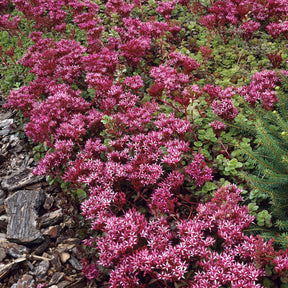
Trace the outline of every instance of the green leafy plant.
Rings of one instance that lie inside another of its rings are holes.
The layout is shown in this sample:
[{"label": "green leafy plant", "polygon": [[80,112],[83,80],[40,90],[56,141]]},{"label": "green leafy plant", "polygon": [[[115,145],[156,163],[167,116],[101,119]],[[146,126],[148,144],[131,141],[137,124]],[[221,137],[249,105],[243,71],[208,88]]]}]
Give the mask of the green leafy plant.
[{"label": "green leafy plant", "polygon": [[[256,136],[257,145],[252,149],[243,145],[237,145],[255,165],[255,169],[250,171],[245,177],[253,188],[255,193],[253,198],[261,202],[261,207],[265,208],[257,214],[257,224],[261,227],[272,228],[268,231],[263,229],[263,235],[269,235],[275,237],[278,242],[287,247],[288,243],[288,239],[285,235],[279,236],[282,232],[288,231],[288,143],[288,109],[287,88],[288,82],[287,78],[282,75],[282,89],[277,88],[278,103],[273,111],[267,111],[261,107],[253,108],[244,102],[245,109],[250,112],[251,116],[254,120],[253,125],[249,125],[243,120],[238,121],[236,125],[232,125],[238,128],[245,133]],[[255,211],[256,204],[249,203],[250,210]]]},{"label": "green leafy plant", "polygon": [[219,154],[216,158],[215,162],[219,165],[218,169],[226,176],[230,175],[235,176],[238,174],[240,168],[244,165],[235,158],[228,160],[225,158],[223,154]]}]

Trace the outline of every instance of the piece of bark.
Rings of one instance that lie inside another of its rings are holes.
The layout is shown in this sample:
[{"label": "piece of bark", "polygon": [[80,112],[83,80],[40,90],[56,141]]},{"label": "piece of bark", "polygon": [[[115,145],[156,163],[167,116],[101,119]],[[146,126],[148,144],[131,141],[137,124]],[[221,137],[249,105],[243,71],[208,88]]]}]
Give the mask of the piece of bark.
[{"label": "piece of bark", "polygon": [[85,277],[84,277],[82,278],[81,278],[77,280],[72,283],[71,283],[64,287],[67,288],[87,288],[87,281]]},{"label": "piece of bark", "polygon": [[[7,251],[7,255],[8,254],[14,258],[20,258],[28,253],[29,253],[29,249],[26,247],[22,245],[18,245],[15,243],[9,243],[9,244],[6,251]],[[13,245],[14,244],[16,245]]]},{"label": "piece of bark", "polygon": [[8,219],[7,215],[1,215],[0,218],[0,230],[5,231],[7,230]]},{"label": "piece of bark", "polygon": [[7,159],[7,155],[4,155],[1,151],[0,154],[0,165],[2,165]]},{"label": "piece of bark", "polygon": [[41,227],[45,227],[54,225],[61,221],[63,216],[63,212],[62,209],[59,209],[52,212],[47,213],[42,215],[39,220],[40,224]]},{"label": "piece of bark", "polygon": [[15,259],[13,262],[6,264],[0,264],[0,280],[4,279],[10,272],[16,268],[17,268],[18,264],[26,260],[26,258],[17,258],[19,259]]},{"label": "piece of bark", "polygon": [[[7,160],[9,160],[9,159],[8,155],[10,151],[9,146],[10,148],[10,144],[9,142],[5,144],[2,144],[1,146],[1,150],[2,158],[4,157],[6,158],[2,160],[6,160],[2,163],[3,165],[3,163],[8,164],[8,162],[11,162]],[[13,172],[9,171],[9,174]],[[6,161],[7,163],[5,163]]]},{"label": "piece of bark", "polygon": [[0,205],[3,205],[6,198],[6,193],[2,190],[0,188]]},{"label": "piece of bark", "polygon": [[[13,113],[9,111],[8,111],[4,113],[1,113],[0,116],[0,121],[7,120],[7,119],[14,120],[11,118],[13,115]],[[0,105],[2,105],[6,103],[6,102],[3,97],[2,98],[0,94]],[[11,125],[13,123],[12,121]]]},{"label": "piece of bark", "polygon": [[[5,208],[4,204],[2,204],[0,206],[0,213],[1,215],[4,211],[5,213]],[[4,199],[3,203],[6,201]]]},{"label": "piece of bark", "polygon": [[35,268],[33,264],[28,260],[27,259],[26,263],[30,270],[33,271],[35,270]]},{"label": "piece of bark", "polygon": [[59,254],[63,253],[64,252],[68,252],[72,250],[75,246],[76,244],[60,243],[57,247],[57,249],[56,249]]},{"label": "piece of bark", "polygon": [[44,209],[49,210],[52,208],[54,201],[54,197],[50,195],[47,195],[45,201],[44,205],[43,206]]},{"label": "piece of bark", "polygon": [[18,280],[18,282],[12,285],[11,288],[32,288],[36,287],[35,281],[33,277],[34,276],[32,276],[28,274],[24,274],[21,279]]},{"label": "piece of bark", "polygon": [[73,268],[79,271],[81,271],[83,268],[82,264],[80,262],[77,258],[72,255],[69,259],[69,262]]},{"label": "piece of bark", "polygon": [[44,241],[38,246],[37,245],[36,249],[32,252],[37,255],[41,255],[49,246],[51,241],[50,240],[48,237],[45,237]]},{"label": "piece of bark", "polygon": [[24,168],[12,174],[2,181],[1,184],[3,190],[14,191],[22,188],[29,185],[34,184],[41,181],[43,178],[43,176],[37,176],[33,175],[32,170],[33,169]]},{"label": "piece of bark", "polygon": [[0,188],[0,199],[4,199],[6,197],[6,193],[2,190]]},{"label": "piece of bark", "polygon": [[0,262],[1,262],[6,258],[7,254],[4,248],[0,248]]},{"label": "piece of bark", "polygon": [[10,133],[10,129],[9,128],[5,129],[7,128],[0,130],[0,136],[6,136]]},{"label": "piece of bark", "polygon": [[57,226],[52,226],[48,227],[43,231],[43,235],[48,236],[51,238],[55,238],[59,236],[61,230],[61,226],[59,225],[55,225]]},{"label": "piece of bark", "polygon": [[60,258],[60,256],[59,255],[55,253],[53,256],[54,256],[51,260],[51,262],[50,260],[52,266],[53,266],[55,270],[59,272],[62,271],[62,267],[63,269],[62,264]]},{"label": "piece of bark", "polygon": [[26,247],[25,246],[10,242],[5,239],[1,239],[0,242],[0,249],[4,249],[6,254],[7,254],[14,258],[22,258],[30,252],[30,249]]},{"label": "piece of bark", "polygon": [[77,238],[73,238],[65,236],[60,236],[57,240],[56,245],[62,246],[62,245],[66,246],[64,245],[73,245],[73,247],[76,245],[80,244],[82,242],[81,239]]},{"label": "piece of bark", "polygon": [[59,282],[57,285],[58,288],[64,288],[68,287],[71,283],[70,281],[66,280]]},{"label": "piece of bark", "polygon": [[7,215],[9,220],[7,228],[7,239],[17,243],[24,244],[31,244],[43,242],[44,238],[42,234],[38,228],[38,210],[43,203],[45,199],[45,194],[41,191],[24,190],[20,190],[12,195],[6,199],[5,203]]},{"label": "piece of bark", "polygon": [[0,123],[0,129],[8,129],[10,126],[11,125],[13,124],[14,120],[12,119],[4,119],[6,120],[1,120]]},{"label": "piece of bark", "polygon": [[55,272],[52,277],[49,283],[49,285],[58,284],[63,278],[65,274],[62,272]]},{"label": "piece of bark", "polygon": [[46,260],[44,260],[39,263],[39,264],[35,269],[34,273],[32,274],[36,275],[36,277],[38,280],[45,277],[50,266],[50,262]]}]

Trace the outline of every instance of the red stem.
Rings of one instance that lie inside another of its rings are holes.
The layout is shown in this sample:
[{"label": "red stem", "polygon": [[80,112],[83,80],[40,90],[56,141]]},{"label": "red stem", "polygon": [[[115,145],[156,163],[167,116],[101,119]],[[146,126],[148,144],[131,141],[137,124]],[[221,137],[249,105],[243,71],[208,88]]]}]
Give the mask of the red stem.
[{"label": "red stem", "polygon": [[162,99],[159,98],[157,98],[165,104],[172,107],[174,109],[178,112],[182,113],[184,112],[180,110],[171,103],[168,102]]},{"label": "red stem", "polygon": [[221,145],[221,146],[224,150],[229,158],[230,160],[231,158],[231,156],[227,149],[223,143],[220,136],[218,136],[218,139]]}]

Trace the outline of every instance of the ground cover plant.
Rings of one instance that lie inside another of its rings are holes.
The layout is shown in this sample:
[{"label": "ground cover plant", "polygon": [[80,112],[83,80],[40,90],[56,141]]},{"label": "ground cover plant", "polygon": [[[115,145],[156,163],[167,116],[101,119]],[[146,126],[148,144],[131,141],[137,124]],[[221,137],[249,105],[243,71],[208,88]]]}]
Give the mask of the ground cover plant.
[{"label": "ground cover plant", "polygon": [[[269,212],[264,209],[258,215],[257,220],[258,226],[273,228],[268,230],[264,228],[262,234],[263,238],[266,232],[268,236],[274,229],[274,238],[280,245],[287,246],[287,217],[286,213],[287,199],[286,161],[287,147],[286,139],[287,115],[286,117],[287,105],[286,91],[287,87],[287,78],[283,74],[282,76],[284,79],[282,92],[279,91],[280,87],[276,87],[278,102],[273,111],[264,109],[261,107],[253,108],[243,101],[246,108],[251,114],[254,119],[252,126],[241,120],[237,123],[233,123],[233,127],[241,129],[244,133],[257,135],[257,139],[260,143],[253,150],[242,147],[241,148],[248,157],[257,164],[257,168],[253,173],[249,173],[246,177],[252,183],[255,190],[258,194],[263,196],[258,199],[259,203],[253,202],[249,203],[250,207],[260,206],[268,208]],[[272,205],[267,206],[264,202],[270,199]],[[274,223],[272,223],[272,214]]]},{"label": "ground cover plant", "polygon": [[[117,0],[99,1],[85,0],[29,1],[0,1],[1,27],[2,89],[9,95],[6,107],[18,110],[18,121],[29,139],[35,143],[35,157],[40,160],[33,173],[46,175],[51,184],[60,184],[64,192],[81,202],[81,215],[89,227],[82,234],[87,253],[83,262],[83,274],[97,286],[126,287],[288,287],[288,254],[285,242],[286,234],[282,234],[282,251],[258,229],[258,235],[249,233],[253,224],[279,232],[269,193],[254,189],[255,176],[244,177],[258,171],[258,164],[249,155],[251,151],[261,151],[261,136],[245,134],[239,127],[239,122],[253,128],[258,109],[270,115],[284,112],[277,105],[279,94],[287,95],[282,75],[287,75],[287,27],[288,4],[282,0],[194,1],[179,0],[167,1],[129,1]],[[285,145],[285,135],[276,138],[275,146]],[[283,128],[271,126],[273,133],[283,133]],[[265,161],[274,155],[263,154]],[[283,213],[283,223],[287,222],[287,214]],[[285,188],[280,200],[286,199]],[[285,155],[282,166],[286,169]]]}]

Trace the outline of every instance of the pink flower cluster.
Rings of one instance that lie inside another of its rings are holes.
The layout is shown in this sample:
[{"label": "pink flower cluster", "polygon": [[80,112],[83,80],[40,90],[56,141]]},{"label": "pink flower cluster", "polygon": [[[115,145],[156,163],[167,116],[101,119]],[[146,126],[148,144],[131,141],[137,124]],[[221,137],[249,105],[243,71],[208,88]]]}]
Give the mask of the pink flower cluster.
[{"label": "pink flower cluster", "polygon": [[203,16],[200,20],[200,23],[205,26],[210,30],[217,28],[215,27],[221,28],[230,23],[235,26],[238,25],[245,39],[251,39],[253,33],[259,29],[262,23],[266,24],[266,30],[274,37],[279,37],[280,33],[287,37],[287,21],[285,21],[288,13],[288,5],[287,1],[277,0],[264,1],[260,0],[244,0],[240,1],[230,0],[226,1],[218,0],[217,1],[213,1],[212,6],[207,9],[208,14]]},{"label": "pink flower cluster", "polygon": [[277,252],[276,256],[273,261],[274,266],[275,264],[275,269],[276,273],[281,273],[279,274],[283,276],[281,277],[287,277],[288,265],[288,250],[286,249],[285,251],[281,251]]},{"label": "pink flower cluster", "polygon": [[189,80],[189,76],[183,73],[178,73],[176,69],[169,66],[163,65],[158,66],[160,67],[153,67],[150,71],[151,76],[155,79],[156,85],[161,86],[162,86],[166,93],[168,97],[173,97],[173,92],[174,92],[181,89],[183,85],[188,84]]},{"label": "pink flower cluster", "polygon": [[208,104],[212,103],[212,108],[214,113],[218,116],[224,120],[230,120],[234,119],[237,115],[238,114],[238,110],[234,105],[232,99],[232,98],[236,93],[234,87],[229,87],[223,90],[221,87],[212,85],[211,84],[207,84],[201,89],[208,94],[209,98],[205,99]]},{"label": "pink flower cluster", "polygon": [[220,135],[220,132],[224,130],[226,126],[225,125],[225,124],[217,120],[214,120],[216,121],[210,123],[210,125],[213,129],[216,135]]},{"label": "pink flower cluster", "polygon": [[262,25],[258,22],[251,20],[250,21],[244,22],[244,23],[240,25],[240,30],[243,34],[243,37],[247,40],[251,39],[253,35],[253,33],[257,31],[260,27]]},{"label": "pink flower cluster", "polygon": [[266,26],[266,30],[275,38],[279,37],[282,34],[287,40],[288,36],[288,21],[285,21],[281,23],[270,23],[270,24]]},{"label": "pink flower cluster", "polygon": [[63,0],[57,1],[49,0],[44,2],[40,0],[33,1],[19,0],[13,0],[15,7],[24,14],[26,18],[30,21],[35,20],[35,24],[34,27],[36,30],[45,31],[55,30],[60,32],[66,30],[66,24],[65,22],[67,14],[63,8],[64,4],[67,4],[68,0]]},{"label": "pink flower cluster", "polygon": [[199,153],[196,153],[195,152],[193,161],[188,165],[186,169],[186,173],[192,177],[196,180],[196,185],[201,186],[207,181],[213,180],[212,179],[212,169],[207,166],[204,160],[204,156],[203,155]]},{"label": "pink flower cluster", "polygon": [[[113,217],[103,220],[103,230],[106,236],[94,240],[97,244],[100,253],[99,264],[111,269],[110,287],[131,287],[136,285],[141,287],[141,276],[164,281],[173,282],[183,279],[189,267],[193,267],[189,287],[222,287],[226,285],[236,287],[258,288],[262,287],[258,282],[265,273],[263,268],[258,267],[255,261],[258,242],[256,238],[247,236],[243,233],[243,229],[247,228],[254,219],[248,212],[248,208],[239,206],[241,191],[233,185],[225,188],[221,188],[216,191],[212,200],[207,203],[198,206],[197,213],[192,219],[173,221],[169,221],[163,217],[155,218],[147,221],[143,215],[132,209],[127,212],[121,217]],[[218,238],[222,240],[221,252],[214,251],[214,246]],[[171,230],[172,225],[176,228]]]},{"label": "pink flower cluster", "polygon": [[87,279],[90,280],[94,279],[98,277],[100,277],[101,273],[98,269],[97,265],[95,264],[90,264],[88,260],[84,258],[81,261],[81,263],[83,267],[82,272]]},{"label": "pink flower cluster", "polygon": [[220,86],[216,86],[209,84],[207,84],[203,86],[202,90],[207,93],[209,97],[206,101],[209,103],[215,100],[220,99],[231,99],[235,94],[234,87],[227,87],[227,88],[223,90]]},{"label": "pink flower cluster", "polygon": [[[197,97],[201,95],[200,88],[196,85],[189,86],[189,84],[193,71],[197,70],[200,66],[198,62],[188,56],[185,56],[178,52],[173,52],[169,54],[169,59],[165,65],[159,65],[158,67],[154,67],[150,69],[150,75],[155,78],[155,82],[152,86],[149,91],[150,95],[160,99],[163,92],[169,98],[173,99],[179,103],[184,107],[187,107],[196,93]],[[179,72],[179,66],[183,68],[183,72]]]},{"label": "pink flower cluster", "polygon": [[18,15],[14,17],[11,20],[11,14],[3,14],[5,15],[0,15],[0,27],[5,30],[12,35],[15,34],[17,34],[18,30],[19,23],[21,19],[20,18]]},{"label": "pink flower cluster", "polygon": [[8,1],[9,0],[0,0],[0,10],[1,14],[4,13],[5,13],[6,7],[7,9]]},{"label": "pink flower cluster", "polygon": [[[62,84],[51,87],[51,94],[44,102],[34,102],[31,110],[29,111],[30,115],[30,122],[25,127],[26,134],[35,142],[47,142],[48,146],[52,146],[52,140],[72,139],[76,141],[86,133],[85,124],[85,116],[83,115],[90,107],[90,103],[85,101],[82,97],[78,96],[80,91],[76,92]],[[58,87],[59,92],[56,92]]]},{"label": "pink flower cluster", "polygon": [[35,43],[34,45],[29,48],[27,53],[21,61],[21,64],[31,69],[30,72],[36,75],[38,79],[44,78],[52,81],[57,79],[59,81],[60,79],[68,83],[73,83],[77,77],[79,77],[82,71],[81,66],[82,55],[86,50],[86,48],[82,46],[74,40],[61,40],[56,42],[51,38],[42,39],[42,32],[33,32],[30,36]]},{"label": "pink flower cluster", "polygon": [[234,119],[237,116],[238,112],[237,107],[236,109],[231,99],[224,99],[222,100],[214,100],[212,104],[213,111],[215,114],[223,119],[230,120]]},{"label": "pink flower cluster", "polygon": [[107,11],[110,13],[116,13],[122,16],[123,17],[127,17],[133,9],[136,6],[133,4],[129,4],[122,0],[108,0],[106,4]]},{"label": "pink flower cluster", "polygon": [[171,18],[171,14],[172,12],[175,8],[177,1],[178,0],[174,0],[172,1],[159,1],[159,5],[156,9],[156,13],[157,12],[167,19]]},{"label": "pink flower cluster", "polygon": [[177,201],[177,198],[173,195],[177,195],[180,189],[184,182],[184,175],[179,172],[180,171],[174,170],[173,172],[168,175],[166,179],[159,184],[157,189],[153,192],[151,199],[151,203],[150,205],[151,211],[157,215],[158,213],[162,214],[163,213],[174,213],[175,208],[174,205]]},{"label": "pink flower cluster", "polygon": [[273,110],[274,103],[278,103],[278,99],[275,91],[275,87],[281,82],[278,76],[276,71],[270,71],[266,70],[266,71],[257,72],[253,75],[249,86],[245,86],[238,89],[238,93],[245,98],[245,100],[251,104],[254,107],[258,101],[261,101],[263,108],[269,110]]}]

